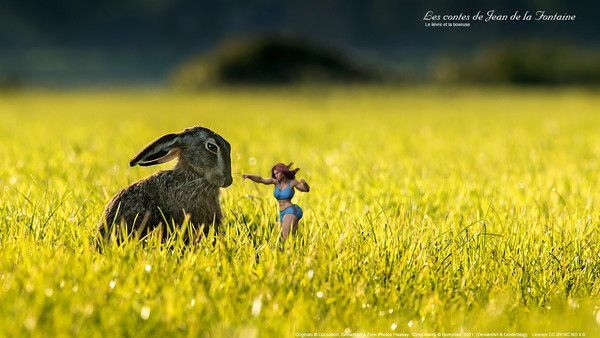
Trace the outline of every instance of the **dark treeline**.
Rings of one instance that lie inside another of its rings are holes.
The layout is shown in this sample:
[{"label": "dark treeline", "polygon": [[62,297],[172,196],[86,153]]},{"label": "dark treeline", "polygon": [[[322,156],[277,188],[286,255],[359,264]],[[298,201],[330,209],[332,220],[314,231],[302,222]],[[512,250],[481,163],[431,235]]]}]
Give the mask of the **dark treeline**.
[{"label": "dark treeline", "polygon": [[[59,46],[98,46],[105,47],[128,46],[146,47],[161,44],[172,47],[188,48],[209,46],[222,39],[250,32],[289,32],[309,37],[330,39],[354,46],[375,46],[382,49],[399,48],[392,43],[402,41],[425,45],[450,40],[458,40],[466,32],[456,31],[433,35],[423,27],[421,19],[426,11],[432,10],[436,13],[467,14],[479,10],[495,9],[499,12],[510,13],[515,10],[545,10],[550,13],[569,13],[578,15],[576,23],[527,25],[512,24],[479,26],[478,33],[467,31],[468,40],[483,41],[488,37],[514,36],[523,34],[545,36],[551,33],[580,40],[598,40],[599,23],[596,19],[597,2],[545,0],[513,1],[487,0],[474,5],[472,1],[423,1],[361,0],[355,1],[333,0],[280,1],[276,0],[242,1],[146,0],[94,0],[88,1],[0,0],[0,47]],[[421,40],[420,35],[434,40]]]},{"label": "dark treeline", "polygon": [[[28,81],[48,79],[51,83],[58,73],[64,81],[76,81],[81,77],[110,81],[114,77],[154,81],[165,80],[172,68],[192,55],[212,49],[224,40],[249,35],[288,34],[356,53],[398,64],[408,63],[417,73],[427,69],[427,60],[445,53],[469,52],[497,40],[548,38],[571,42],[575,45],[598,46],[600,25],[596,15],[598,6],[594,1],[571,2],[564,0],[545,0],[511,1],[489,0],[475,3],[465,0],[453,1],[329,0],[284,1],[272,0],[245,1],[141,0],[94,0],[88,1],[0,0],[0,73],[7,77],[21,77]],[[515,10],[544,10],[550,13],[565,13],[578,15],[574,22],[504,23],[482,24],[472,28],[446,30],[425,28],[422,19],[428,9],[440,14],[474,13],[477,9],[485,11],[491,9],[510,14]]]}]

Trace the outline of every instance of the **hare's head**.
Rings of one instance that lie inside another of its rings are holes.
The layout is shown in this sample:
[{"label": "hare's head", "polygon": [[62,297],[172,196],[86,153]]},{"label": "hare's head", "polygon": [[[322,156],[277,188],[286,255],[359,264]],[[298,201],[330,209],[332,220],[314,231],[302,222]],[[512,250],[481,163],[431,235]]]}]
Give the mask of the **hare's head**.
[{"label": "hare's head", "polygon": [[197,126],[186,130],[177,134],[168,134],[163,136],[150,144],[130,161],[130,166],[140,165],[141,166],[148,166],[166,162],[174,159],[179,158],[178,166],[191,170],[200,177],[204,177],[208,183],[217,186],[226,187],[232,184],[230,150],[230,145],[224,138],[212,131],[203,127]]}]

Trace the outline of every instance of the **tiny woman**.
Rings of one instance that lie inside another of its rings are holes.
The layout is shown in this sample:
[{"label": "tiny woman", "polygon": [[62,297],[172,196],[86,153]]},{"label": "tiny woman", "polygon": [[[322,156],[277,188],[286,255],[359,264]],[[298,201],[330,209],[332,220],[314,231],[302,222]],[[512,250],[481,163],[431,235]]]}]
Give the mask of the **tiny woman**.
[{"label": "tiny woman", "polygon": [[295,175],[299,168],[291,169],[292,162],[287,166],[282,163],[277,163],[271,170],[271,178],[264,178],[256,175],[242,174],[243,179],[247,178],[254,182],[268,185],[275,184],[274,192],[274,196],[277,200],[279,205],[282,236],[283,240],[287,238],[290,232],[295,233],[297,229],[299,220],[304,216],[302,210],[297,204],[292,204],[291,200],[295,193],[294,189],[304,192],[308,192],[310,188],[305,179],[296,180]]}]

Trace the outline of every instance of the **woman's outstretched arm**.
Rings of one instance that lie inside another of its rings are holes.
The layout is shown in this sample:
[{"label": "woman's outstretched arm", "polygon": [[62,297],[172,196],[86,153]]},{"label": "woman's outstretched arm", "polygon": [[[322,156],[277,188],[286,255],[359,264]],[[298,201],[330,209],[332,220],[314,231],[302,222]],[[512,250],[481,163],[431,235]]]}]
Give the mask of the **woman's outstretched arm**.
[{"label": "woman's outstretched arm", "polygon": [[242,174],[243,179],[249,179],[254,182],[258,183],[267,184],[265,185],[272,184],[276,184],[276,180],[272,178],[264,178],[260,176],[256,175],[246,174]]},{"label": "woman's outstretched arm", "polygon": [[298,180],[294,180],[291,182],[294,187],[303,192],[309,192],[310,190],[310,188],[308,184],[304,179],[300,179],[298,182]]}]

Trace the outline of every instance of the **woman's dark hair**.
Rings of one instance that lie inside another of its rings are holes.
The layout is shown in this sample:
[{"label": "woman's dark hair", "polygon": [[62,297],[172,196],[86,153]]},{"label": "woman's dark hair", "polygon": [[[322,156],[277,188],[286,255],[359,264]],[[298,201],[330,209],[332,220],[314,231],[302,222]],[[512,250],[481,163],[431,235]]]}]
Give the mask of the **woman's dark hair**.
[{"label": "woman's dark hair", "polygon": [[288,179],[293,179],[295,178],[295,174],[300,170],[299,168],[291,169],[293,162],[292,162],[287,165],[286,165],[282,163],[278,163],[272,167],[271,172],[271,177],[275,179],[274,171],[276,170],[283,173]]}]

